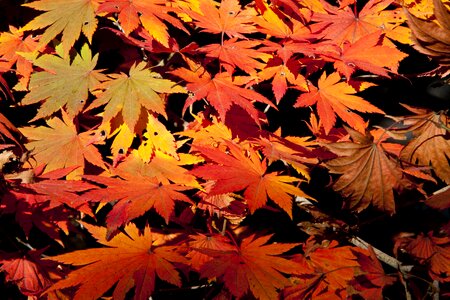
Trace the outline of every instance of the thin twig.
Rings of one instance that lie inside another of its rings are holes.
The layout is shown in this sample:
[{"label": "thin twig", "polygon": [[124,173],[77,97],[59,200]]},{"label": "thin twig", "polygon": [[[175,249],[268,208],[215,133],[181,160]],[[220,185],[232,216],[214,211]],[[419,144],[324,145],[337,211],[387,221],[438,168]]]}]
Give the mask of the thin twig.
[{"label": "thin twig", "polygon": [[410,265],[403,265],[395,258],[374,247],[359,237],[354,237],[350,239],[351,243],[356,246],[364,249],[368,249],[369,246],[372,246],[374,252],[379,260],[392,267],[402,272],[403,273],[410,272],[414,266]]}]

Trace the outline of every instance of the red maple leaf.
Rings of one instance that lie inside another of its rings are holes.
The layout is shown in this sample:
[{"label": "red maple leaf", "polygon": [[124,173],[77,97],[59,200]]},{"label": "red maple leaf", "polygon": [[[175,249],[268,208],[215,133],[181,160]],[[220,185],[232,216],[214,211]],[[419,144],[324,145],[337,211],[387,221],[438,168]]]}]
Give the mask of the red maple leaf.
[{"label": "red maple leaf", "polygon": [[30,76],[33,70],[32,63],[17,53],[24,52],[31,52],[37,49],[38,43],[38,38],[31,35],[24,36],[23,31],[20,30],[10,25],[9,28],[10,32],[2,32],[0,35],[0,73],[4,73],[10,71],[15,63],[16,65],[16,74],[19,75],[19,82],[14,88],[17,90],[26,90],[29,82]]},{"label": "red maple leaf", "polygon": [[237,77],[234,78],[226,72],[217,74],[213,77],[205,70],[201,67],[194,71],[184,68],[180,68],[171,72],[173,74],[187,81],[186,87],[191,93],[184,106],[183,113],[195,102],[205,98],[217,111],[222,120],[225,121],[227,111],[231,109],[232,104],[236,104],[246,110],[255,122],[259,124],[258,112],[251,102],[256,101],[264,103],[276,109],[274,104],[270,100],[253,90],[240,87],[239,78]]},{"label": "red maple leaf", "polygon": [[[85,198],[78,194],[97,187],[84,181],[64,180],[64,177],[78,167],[60,169],[48,172],[42,174],[45,166],[41,166],[33,170],[27,170],[19,174],[14,181],[21,180],[21,183],[13,185],[3,196],[1,206],[3,213],[15,213],[17,221],[28,237],[33,224],[52,238],[62,244],[59,234],[59,229],[67,233],[70,226],[69,217],[78,211],[93,216],[93,214]],[[73,210],[66,208],[71,207]]]},{"label": "red maple leaf", "polygon": [[248,149],[248,156],[244,154],[244,149],[236,143],[225,141],[230,153],[229,155],[214,148],[193,147],[214,162],[203,166],[196,167],[191,173],[206,179],[215,180],[216,184],[211,190],[209,195],[217,195],[232,192],[236,192],[245,189],[244,193],[244,197],[248,204],[251,213],[265,205],[269,197],[290,216],[292,217],[292,195],[304,197],[309,197],[297,187],[291,184],[300,180],[290,176],[279,175],[275,172],[267,173],[267,161],[261,162],[256,151],[251,148]]},{"label": "red maple leaf", "polygon": [[42,260],[41,255],[46,250],[45,248],[40,250],[31,250],[24,254],[18,253],[8,253],[1,251],[0,254],[0,272],[5,272],[5,281],[15,283],[22,294],[29,296],[29,299],[36,299],[44,291],[51,286],[54,280],[62,278],[62,272],[58,271],[56,263]]},{"label": "red maple leaf", "polygon": [[395,244],[394,251],[399,248],[404,249],[421,263],[427,265],[429,274],[434,280],[438,280],[442,282],[450,282],[450,239],[448,236],[440,237],[435,237],[431,231],[427,235],[421,234],[414,238],[408,237],[398,239]]}]

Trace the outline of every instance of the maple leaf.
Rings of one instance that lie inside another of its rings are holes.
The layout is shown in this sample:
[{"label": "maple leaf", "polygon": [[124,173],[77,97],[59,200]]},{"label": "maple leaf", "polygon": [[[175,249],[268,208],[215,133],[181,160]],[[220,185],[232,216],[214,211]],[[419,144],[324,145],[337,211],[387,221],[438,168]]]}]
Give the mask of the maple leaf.
[{"label": "maple leaf", "polygon": [[337,248],[338,244],[335,240],[327,243],[324,242],[320,245],[311,245],[310,240],[305,245],[305,255],[295,255],[292,261],[300,265],[299,273],[291,279],[293,286],[287,287],[281,293],[283,299],[289,300],[300,299],[347,299],[347,294],[346,289],[350,282],[354,277],[359,267],[359,263],[356,261],[356,257],[352,251],[355,247],[344,246]]},{"label": "maple leaf", "polygon": [[246,38],[243,34],[253,33],[257,31],[253,23],[253,17],[257,14],[253,9],[249,8],[242,9],[238,0],[222,0],[218,9],[216,7],[216,2],[212,0],[200,0],[200,13],[193,10],[186,11],[187,14],[193,19],[195,24],[203,29],[203,31],[215,34],[225,34],[231,38],[236,37],[244,39]]},{"label": "maple leaf", "polygon": [[309,141],[309,137],[294,137],[290,136],[283,138],[276,134],[268,135],[268,138],[261,137],[255,142],[259,145],[263,147],[261,150],[271,165],[275,160],[280,160],[290,165],[299,173],[309,180],[309,175],[307,171],[307,167],[303,163],[313,164],[317,164],[318,160],[312,151],[309,147],[313,146],[317,143]]},{"label": "maple leaf", "polygon": [[[139,154],[137,150],[133,150],[130,155],[126,157],[124,161],[119,164],[116,169],[120,172],[124,172],[149,177],[156,177],[158,181],[164,184],[168,184],[171,182],[178,184],[197,188],[201,188],[200,184],[197,181],[196,177],[188,173],[188,170],[182,167],[184,165],[196,164],[204,160],[194,155],[180,153],[178,160],[172,156],[165,154],[160,151],[155,151],[154,155],[148,163],[144,161],[142,157]],[[114,174],[114,169],[112,171]]]},{"label": "maple leaf", "polygon": [[259,46],[262,42],[255,40],[247,40],[239,41],[235,38],[224,41],[223,44],[209,44],[200,48],[198,51],[205,52],[207,57],[216,58],[222,63],[229,73],[232,73],[235,67],[237,67],[250,74],[256,72],[256,69],[260,69],[264,68],[265,62],[272,56],[253,48]]},{"label": "maple leaf", "polygon": [[152,37],[166,47],[169,47],[169,36],[167,25],[163,22],[165,21],[179,29],[186,31],[182,23],[176,18],[168,14],[171,12],[176,12],[176,10],[168,5],[168,1],[158,0],[135,0],[131,1],[117,0],[101,0],[96,14],[107,13],[117,13],[117,17],[124,33],[128,35],[137,28],[141,24],[149,33]]},{"label": "maple leaf", "polygon": [[278,296],[277,290],[289,284],[289,280],[280,273],[295,274],[299,272],[301,266],[294,262],[278,256],[279,255],[290,250],[298,245],[293,243],[289,244],[283,243],[266,244],[273,235],[258,237],[252,235],[242,240],[240,246],[236,246],[235,251],[215,250],[208,248],[200,248],[197,250],[213,257],[213,259],[204,263],[200,269],[202,277],[212,278],[216,277],[222,280],[231,293],[238,298],[242,297],[250,290],[255,297],[262,300],[266,300],[276,299]]},{"label": "maple leaf", "polygon": [[[63,244],[60,238],[59,228],[67,234],[70,226],[69,218],[74,214],[74,210],[78,212],[82,212],[93,217],[94,216],[85,198],[78,194],[98,187],[83,181],[63,180],[67,175],[74,171],[77,167],[65,168],[43,173],[45,166],[40,166],[34,169],[28,169],[23,171],[8,180],[22,181],[12,186],[4,195],[0,207],[4,213],[15,213],[16,219],[18,223],[24,231],[26,236],[29,236],[32,226],[35,226],[62,245]],[[68,207],[72,208],[73,210],[66,209]]]},{"label": "maple leaf", "polygon": [[179,135],[189,137],[193,139],[191,145],[196,146],[218,147],[220,148],[224,140],[232,140],[232,133],[228,127],[224,123],[219,121],[214,115],[209,118],[200,111],[199,115],[192,115],[196,119],[190,123],[186,130],[176,133]]},{"label": "maple leaf", "polygon": [[31,299],[36,298],[53,283],[54,279],[62,277],[62,272],[58,272],[56,264],[54,262],[44,261],[40,257],[46,249],[39,250],[30,250],[25,255],[18,252],[16,253],[8,253],[1,251],[0,254],[0,272],[4,272],[6,281],[15,283],[22,294],[27,296]]},{"label": "maple leaf", "polygon": [[65,58],[55,55],[45,54],[33,60],[33,64],[45,70],[38,72],[34,72],[31,76],[29,86],[30,92],[26,94],[21,103],[25,105],[33,104],[44,100],[44,102],[39,109],[37,114],[33,120],[49,116],[63,107],[65,107],[71,119],[83,109],[88,98],[88,92],[93,90],[100,82],[107,78],[100,70],[94,70],[98,59],[98,53],[93,58],[88,44],[84,44],[80,53],[75,56],[71,62],[69,57]]},{"label": "maple leaf", "polygon": [[98,242],[109,247],[82,250],[47,258],[62,263],[82,267],[70,273],[67,277],[51,286],[47,291],[52,291],[77,286],[79,286],[74,296],[73,300],[98,299],[115,284],[113,299],[124,299],[129,290],[135,286],[134,299],[148,299],[154,291],[156,277],[176,286],[181,287],[181,278],[172,263],[189,263],[184,257],[177,253],[177,246],[173,246],[161,244],[161,234],[153,233],[147,225],[142,235],[133,223],[124,228],[126,233],[120,233],[109,241],[105,240],[106,232],[105,228],[94,226],[84,223],[84,225]]},{"label": "maple leaf", "polygon": [[361,267],[361,274],[355,277],[354,281],[352,282],[352,286],[357,290],[359,295],[366,299],[383,299],[382,291],[385,286],[393,284],[396,280],[396,278],[390,275],[386,275],[381,264],[376,255],[373,249],[370,245],[366,254],[362,249],[358,249],[358,251],[352,251]]},{"label": "maple leaf", "polygon": [[88,183],[77,180],[64,180],[63,177],[69,177],[68,175],[78,168],[76,167],[70,167],[68,168],[54,170],[41,175],[33,179],[36,182],[28,183],[22,183],[21,187],[25,188],[24,192],[26,196],[26,189],[29,189],[38,194],[33,196],[33,199],[28,199],[37,203],[41,202],[50,201],[48,206],[50,209],[65,204],[74,209],[85,213],[88,215],[93,216],[92,212],[87,204],[86,198],[77,194],[78,193],[97,188],[96,186]]},{"label": "maple leaf", "polygon": [[162,78],[160,74],[150,71],[145,62],[140,62],[138,65],[134,65],[130,68],[129,75],[123,74],[108,74],[110,79],[97,86],[97,89],[102,90],[100,94],[86,110],[89,110],[97,107],[106,104],[103,115],[103,122],[107,122],[120,113],[125,123],[131,131],[134,131],[137,122],[144,109],[160,114],[167,118],[165,111],[165,101],[159,93],[186,93],[185,89],[173,82]]},{"label": "maple leaf", "polygon": [[300,74],[299,73],[300,66],[297,61],[290,59],[285,63],[278,58],[274,58],[268,62],[266,66],[262,71],[258,73],[258,77],[262,80],[267,80],[273,78],[272,83],[272,89],[274,93],[277,105],[285,94],[287,90],[289,83],[295,86],[295,88],[305,92],[309,90],[305,77]]},{"label": "maple leaf", "polygon": [[301,22],[292,17],[285,14],[279,10],[274,7],[269,7],[265,2],[262,11],[262,13],[254,18],[254,22],[258,25],[259,32],[265,33],[265,34],[279,38],[288,38],[293,40],[297,40],[303,41],[309,39],[314,39],[316,36],[312,34],[310,29]]},{"label": "maple leaf", "polygon": [[220,218],[224,218],[232,224],[237,225],[241,223],[245,218],[248,214],[247,207],[243,201],[238,200],[239,198],[237,195],[230,193],[215,195],[209,195],[210,192],[215,183],[214,181],[209,181],[204,184],[203,189],[197,192],[196,195],[201,199],[197,206],[200,210],[208,211],[210,216],[214,216],[215,215]]},{"label": "maple leaf", "polygon": [[96,166],[106,169],[100,153],[93,143],[101,143],[102,139],[97,141],[93,140],[90,131],[78,133],[77,129],[73,122],[66,113],[62,110],[62,120],[56,117],[48,120],[47,123],[48,127],[41,126],[39,127],[24,127],[19,130],[30,140],[26,145],[29,149],[33,149],[33,155],[38,164],[46,164],[47,171],[55,170],[60,168],[77,166],[80,167],[69,175],[68,179],[78,178],[83,172],[85,165],[85,160]]},{"label": "maple leaf", "polygon": [[198,233],[195,235],[191,235],[190,238],[192,239],[189,243],[189,247],[191,250],[185,256],[190,259],[191,265],[195,270],[200,271],[201,266],[214,258],[195,249],[208,249],[224,251],[231,251],[235,250],[235,246],[231,244],[229,239],[223,235],[217,234],[206,235]]},{"label": "maple leaf", "polygon": [[411,117],[405,117],[404,122],[406,128],[395,130],[395,132],[404,134],[413,133],[413,138],[402,150],[399,157],[405,161],[427,165],[431,164],[436,175],[448,184],[450,184],[450,168],[448,159],[450,158],[450,141],[448,137],[450,121],[444,112],[435,112],[424,109],[419,109],[404,105],[403,106],[416,114]]},{"label": "maple leaf", "polygon": [[37,48],[38,42],[38,37],[34,37],[30,35],[24,37],[23,31],[16,28],[10,25],[9,28],[9,32],[2,32],[0,35],[0,74],[10,70],[15,63],[16,65],[16,73],[20,78],[14,89],[22,91],[27,89],[30,76],[33,70],[31,65],[33,64],[17,53],[22,52],[32,52]]},{"label": "maple leaf", "polygon": [[434,18],[428,20],[424,20],[416,16],[408,10],[405,10],[408,18],[408,25],[411,29],[414,42],[413,47],[420,52],[432,58],[439,63],[441,70],[443,73],[442,78],[449,74],[450,70],[450,58],[449,54],[450,50],[450,36],[449,32],[450,26],[450,11],[441,0],[433,0],[431,7],[433,6]]},{"label": "maple leaf", "polygon": [[18,145],[22,144],[17,140],[19,139],[14,136],[17,135],[21,135],[19,130],[2,114],[0,112],[0,133],[4,139],[4,137],[5,137],[11,140],[17,144]]},{"label": "maple leaf", "polygon": [[45,12],[39,15],[24,26],[21,31],[37,30],[48,27],[42,35],[39,41],[40,46],[46,45],[59,34],[62,32],[61,38],[63,50],[63,57],[67,57],[70,50],[82,32],[91,44],[93,34],[97,28],[97,20],[95,16],[95,11],[98,5],[97,0],[70,0],[66,1],[52,0],[40,0],[28,3],[22,5]]},{"label": "maple leaf", "polygon": [[276,109],[273,103],[265,97],[253,90],[243,88],[239,87],[239,78],[235,77],[234,79],[226,72],[217,74],[212,78],[208,72],[201,67],[194,72],[185,68],[180,68],[171,72],[171,73],[187,81],[186,87],[191,93],[183,108],[183,114],[187,108],[195,102],[206,98],[209,102],[217,111],[222,121],[225,122],[226,118],[226,114],[230,109],[233,103],[240,106],[248,113],[257,124],[260,123],[257,109],[253,105],[250,101],[257,101],[268,105]]},{"label": "maple leaf", "polygon": [[351,44],[348,42],[343,42],[343,49],[337,54],[321,54],[321,56],[335,60],[334,65],[337,71],[345,76],[349,80],[351,76],[356,69],[360,69],[366,71],[379,75],[389,77],[388,72],[397,73],[399,62],[407,56],[407,55],[395,48],[380,44],[383,40],[383,36],[381,30],[364,36],[358,40]]},{"label": "maple leaf", "polygon": [[408,237],[397,239],[395,248],[399,248],[399,246],[414,257],[418,259],[420,263],[427,263],[429,274],[434,280],[438,280],[442,282],[450,282],[449,273],[450,275],[450,238],[446,236],[444,237],[434,237],[431,231],[427,235],[421,234],[414,238]]},{"label": "maple leaf", "polygon": [[180,192],[191,188],[174,184],[161,184],[156,178],[148,177],[115,171],[124,179],[89,175],[82,176],[87,180],[107,186],[104,188],[89,191],[82,196],[93,202],[101,202],[106,203],[116,201],[112,210],[107,217],[108,232],[112,232],[119,227],[140,216],[152,208],[155,208],[156,212],[163,217],[166,222],[169,223],[169,218],[175,207],[174,199],[189,203],[193,203],[188,197]]},{"label": "maple leaf", "polygon": [[324,3],[325,13],[314,13],[311,20],[317,22],[311,26],[312,32],[323,36],[327,39],[331,40],[338,45],[342,45],[346,41],[353,43],[360,39],[363,36],[381,30],[385,33],[387,37],[405,44],[410,44],[410,32],[408,28],[400,26],[406,19],[400,8],[389,10],[385,9],[395,2],[392,0],[369,0],[365,5],[356,15],[352,7],[348,6],[341,8]]},{"label": "maple leaf", "polygon": [[333,189],[340,192],[344,197],[348,198],[347,206],[351,209],[361,211],[366,208],[370,203],[378,209],[391,214],[395,213],[395,206],[393,190],[400,190],[409,186],[409,182],[403,178],[402,172],[395,162],[388,158],[380,142],[373,142],[373,138],[369,133],[365,135],[349,128],[345,128],[354,141],[324,144],[324,146],[340,157],[329,161],[325,164],[331,173],[342,174],[338,180],[333,184]]},{"label": "maple leaf", "polygon": [[202,147],[196,147],[193,149],[199,151],[215,163],[205,165],[194,168],[190,173],[205,179],[215,180],[216,184],[211,190],[209,195],[216,195],[224,193],[235,192],[245,189],[244,196],[248,204],[251,214],[257,209],[262,207],[266,204],[268,197],[272,200],[292,218],[292,195],[311,198],[297,187],[293,186],[292,183],[300,180],[295,177],[280,175],[274,172],[270,173],[266,173],[267,169],[267,164],[265,161],[261,162],[256,151],[250,148],[248,157],[243,153],[243,149],[239,145],[229,141],[225,141],[230,153],[230,155],[214,149]]},{"label": "maple leaf", "polygon": [[324,71],[318,82],[318,88],[312,85],[309,86],[310,92],[300,95],[294,107],[304,107],[316,104],[318,113],[326,134],[330,132],[336,121],[336,114],[353,128],[363,133],[367,126],[361,116],[350,111],[350,109],[365,112],[380,113],[384,114],[384,112],[359,96],[352,95],[356,93],[353,87],[345,82],[340,82],[341,78],[339,74],[335,72],[327,76]]},{"label": "maple leaf", "polygon": [[145,162],[148,162],[154,154],[156,150],[158,150],[164,153],[172,156],[178,159],[177,148],[176,144],[175,139],[171,132],[161,123],[153,115],[149,114],[148,117],[148,122],[146,127],[146,131],[143,135],[144,140],[139,147],[138,150],[139,155],[143,158]]}]

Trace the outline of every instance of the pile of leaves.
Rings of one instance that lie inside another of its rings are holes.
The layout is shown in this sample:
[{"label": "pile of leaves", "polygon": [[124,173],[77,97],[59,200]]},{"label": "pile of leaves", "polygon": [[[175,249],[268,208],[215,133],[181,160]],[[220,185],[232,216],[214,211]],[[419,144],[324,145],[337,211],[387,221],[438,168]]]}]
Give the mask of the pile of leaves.
[{"label": "pile of leaves", "polygon": [[[429,95],[412,104],[408,95],[389,100],[389,96],[373,97],[388,84],[402,84],[412,89],[421,72],[446,89],[450,66],[450,2],[438,0],[336,0],[260,0],[250,1],[228,0],[70,0],[2,1],[7,16],[0,23],[0,133],[2,140],[0,147],[0,248],[1,294],[32,299],[167,299],[184,296],[193,299],[382,299],[422,299],[450,295],[450,225],[448,215],[450,204],[450,124],[448,116],[449,93],[438,99]],[[427,69],[412,68],[419,60]]]}]

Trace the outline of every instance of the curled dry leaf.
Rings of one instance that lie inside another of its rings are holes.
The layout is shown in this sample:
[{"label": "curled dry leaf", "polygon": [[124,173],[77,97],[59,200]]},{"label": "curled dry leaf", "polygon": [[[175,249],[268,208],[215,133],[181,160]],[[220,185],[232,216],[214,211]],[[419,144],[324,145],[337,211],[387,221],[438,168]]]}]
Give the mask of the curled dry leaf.
[{"label": "curled dry leaf", "polygon": [[419,18],[405,8],[406,15],[408,18],[408,24],[412,32],[414,43],[413,45],[416,50],[432,58],[439,63],[440,67],[439,73],[444,77],[450,73],[450,12],[441,0],[433,0],[435,21],[432,19],[426,20]]},{"label": "curled dry leaf", "polygon": [[416,114],[412,116],[404,118],[403,124],[407,126],[394,132],[406,134],[412,133],[413,139],[401,150],[400,157],[401,159],[414,164],[418,164],[427,166],[431,165],[434,172],[439,178],[450,185],[450,167],[449,163],[450,155],[450,134],[449,129],[450,125],[450,121],[447,115],[443,111],[439,112],[435,112],[423,109],[419,109],[404,105],[403,106]]}]

